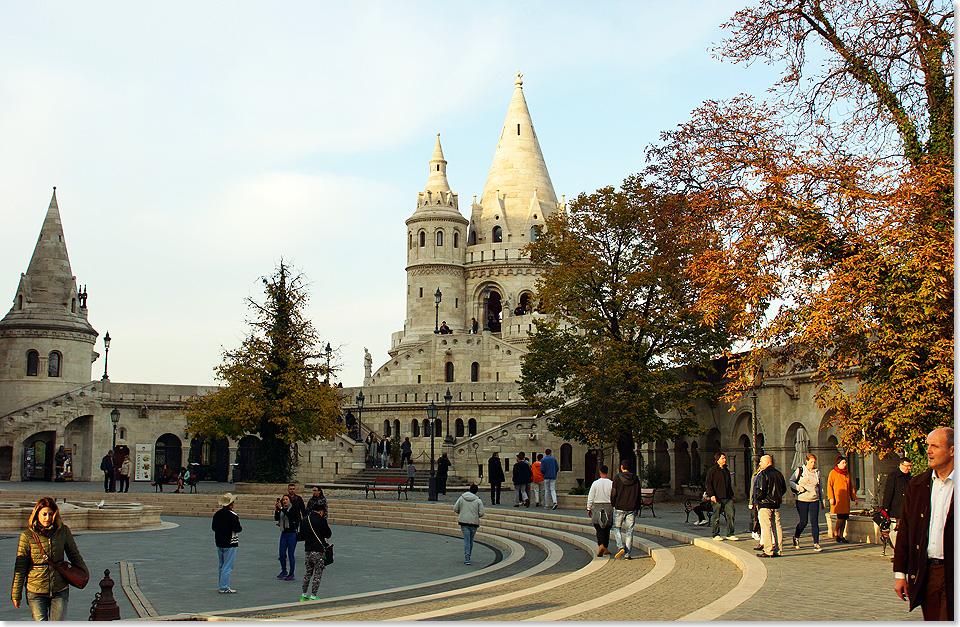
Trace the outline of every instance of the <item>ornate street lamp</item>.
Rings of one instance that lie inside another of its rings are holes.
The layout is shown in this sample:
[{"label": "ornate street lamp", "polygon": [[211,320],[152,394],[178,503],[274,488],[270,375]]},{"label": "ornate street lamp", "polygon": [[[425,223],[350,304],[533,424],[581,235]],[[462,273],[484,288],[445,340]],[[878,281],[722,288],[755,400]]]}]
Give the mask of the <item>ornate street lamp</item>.
[{"label": "ornate street lamp", "polygon": [[361,442],[362,411],[364,404],[365,399],[361,388],[358,393],[356,399],[357,406],[358,410],[357,427],[357,434],[355,439],[357,442]]},{"label": "ornate street lamp", "polygon": [[110,416],[113,428],[113,450],[117,449],[116,448],[117,434],[118,425],[120,417],[120,412],[116,407],[111,411]]},{"label": "ornate street lamp", "polygon": [[436,293],[434,294],[435,298],[436,316],[435,321],[435,329],[434,333],[439,335],[439,306],[441,302],[442,298],[442,293],[438,287]]},{"label": "ornate street lamp", "polygon": [[749,469],[756,468],[759,464],[759,460],[760,456],[757,442],[758,438],[758,428],[757,405],[758,392],[755,387],[750,394],[752,401],[751,428],[751,441],[752,449],[751,453],[753,458],[753,466]]},{"label": "ornate street lamp", "polygon": [[434,462],[435,451],[434,445],[435,422],[440,408],[432,401],[427,408],[428,423],[427,421],[427,429],[429,429],[430,443],[430,475],[428,487],[428,501],[437,501],[437,479],[435,475]]},{"label": "ornate street lamp", "polygon": [[107,371],[108,359],[110,343],[111,343],[111,338],[108,330],[103,338],[105,351],[104,373],[102,377],[102,381],[108,381],[109,379]]},{"label": "ornate street lamp", "polygon": [[446,429],[445,444],[454,444],[454,440],[450,428],[450,409],[452,400],[452,396],[449,388],[448,388],[443,398],[446,411]]},{"label": "ornate street lamp", "polygon": [[326,362],[326,376],[325,381],[329,386],[330,380],[330,361],[332,352],[332,348],[329,342],[325,346]]}]

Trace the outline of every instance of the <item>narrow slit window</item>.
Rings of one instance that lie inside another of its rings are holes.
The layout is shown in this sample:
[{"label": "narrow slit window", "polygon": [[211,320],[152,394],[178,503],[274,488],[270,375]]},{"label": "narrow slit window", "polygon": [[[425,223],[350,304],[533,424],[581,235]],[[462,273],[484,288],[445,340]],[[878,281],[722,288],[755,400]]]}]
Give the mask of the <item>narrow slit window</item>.
[{"label": "narrow slit window", "polygon": [[518,122],[517,127],[517,133],[518,137],[520,134],[521,126]]}]

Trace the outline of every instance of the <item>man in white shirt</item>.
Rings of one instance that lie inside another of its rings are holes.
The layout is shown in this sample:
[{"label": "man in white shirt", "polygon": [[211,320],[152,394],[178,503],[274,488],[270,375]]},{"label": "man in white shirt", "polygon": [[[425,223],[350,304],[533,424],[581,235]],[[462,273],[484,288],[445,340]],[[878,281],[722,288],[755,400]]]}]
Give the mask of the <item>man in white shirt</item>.
[{"label": "man in white shirt", "polygon": [[909,602],[909,610],[922,605],[924,620],[954,620],[953,601],[954,565],[953,482],[954,451],[953,428],[946,427],[934,430],[927,436],[927,456],[929,470],[912,479],[907,489],[900,520],[894,558],[895,591],[900,598]]},{"label": "man in white shirt", "polygon": [[595,528],[598,545],[598,557],[611,554],[608,547],[613,516],[613,507],[611,503],[611,496],[612,481],[608,477],[609,470],[607,465],[600,465],[600,477],[594,481],[588,493],[587,508],[587,514],[590,518]]}]

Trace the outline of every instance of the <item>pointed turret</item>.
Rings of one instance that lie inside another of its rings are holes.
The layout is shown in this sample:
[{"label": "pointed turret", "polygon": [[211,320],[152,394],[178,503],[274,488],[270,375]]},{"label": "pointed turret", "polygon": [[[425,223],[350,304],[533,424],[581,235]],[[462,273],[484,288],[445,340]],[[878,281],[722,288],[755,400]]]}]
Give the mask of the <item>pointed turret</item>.
[{"label": "pointed turret", "polygon": [[517,73],[514,91],[501,135],[481,198],[479,211],[473,210],[480,242],[489,241],[488,227],[512,225],[519,228],[527,224],[535,200],[537,204],[538,222],[557,209],[557,198],[537,138],[522,90],[522,75]]},{"label": "pointed turret", "polygon": [[433,154],[429,162],[429,170],[428,179],[425,189],[418,196],[417,210],[414,215],[429,213],[436,213],[460,216],[458,205],[458,197],[451,190],[447,180],[446,171],[447,162],[444,158],[440,141],[440,135],[438,132]]},{"label": "pointed turret", "polygon": [[440,135],[438,132],[433,155],[429,163],[429,178],[424,192],[451,192],[446,175],[446,168],[447,162],[444,157],[440,141]]}]

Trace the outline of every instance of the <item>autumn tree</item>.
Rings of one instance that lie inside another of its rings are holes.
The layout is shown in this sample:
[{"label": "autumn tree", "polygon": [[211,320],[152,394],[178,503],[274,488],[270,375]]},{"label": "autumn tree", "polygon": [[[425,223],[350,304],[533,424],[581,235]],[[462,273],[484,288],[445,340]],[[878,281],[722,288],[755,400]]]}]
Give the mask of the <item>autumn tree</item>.
[{"label": "autumn tree", "polygon": [[[845,447],[884,454],[953,421],[953,65],[954,7],[948,2],[905,0],[762,0],[756,7],[737,12],[725,26],[730,35],[715,51],[724,59],[747,64],[757,60],[783,65],[782,77],[765,103],[744,95],[726,102],[708,101],[648,152],[650,175],[687,196],[698,229],[707,224],[724,246],[700,253],[689,268],[704,292],[698,310],[711,322],[734,308],[733,332],[753,350],[739,360],[726,394],[731,402],[764,373],[775,376],[787,370],[809,370],[815,374],[821,406],[835,410],[833,421]],[[856,375],[859,386],[844,386],[844,377]]]},{"label": "autumn tree", "polygon": [[217,379],[224,385],[212,393],[195,398],[188,408],[188,431],[203,436],[239,438],[248,434],[257,434],[261,440],[253,472],[258,480],[268,482],[288,482],[296,468],[294,444],[317,438],[330,438],[343,430],[337,421],[341,401],[336,389],[323,382],[327,369],[314,326],[304,315],[308,299],[301,275],[291,276],[291,267],[281,261],[273,277],[263,279],[265,298],[263,304],[249,297],[247,302],[254,315],[248,323],[252,330],[237,350],[223,352],[223,362],[215,370]]},{"label": "autumn tree", "polygon": [[675,437],[697,431],[689,412],[691,399],[699,393],[697,385],[679,377],[677,366],[704,363],[728,349],[728,337],[722,320],[706,325],[696,307],[699,291],[682,269],[695,255],[709,246],[709,241],[678,237],[687,217],[685,199],[644,186],[638,176],[627,178],[619,189],[608,186],[592,194],[581,194],[567,209],[548,218],[545,231],[528,248],[532,261],[543,269],[537,287],[543,310],[553,318],[539,321],[522,362],[520,389],[526,401],[542,415],[549,414],[549,429],[560,436],[595,448],[616,441],[622,457],[633,457],[634,444]]}]

